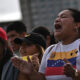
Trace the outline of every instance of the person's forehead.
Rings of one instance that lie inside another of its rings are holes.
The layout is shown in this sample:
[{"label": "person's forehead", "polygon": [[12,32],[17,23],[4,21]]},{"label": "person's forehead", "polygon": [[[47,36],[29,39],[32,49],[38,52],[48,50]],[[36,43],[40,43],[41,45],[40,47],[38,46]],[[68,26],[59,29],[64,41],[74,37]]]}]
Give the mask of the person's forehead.
[{"label": "person's forehead", "polygon": [[19,35],[19,33],[17,33],[17,32],[13,30],[13,31],[8,32],[7,35],[8,36],[15,35]]},{"label": "person's forehead", "polygon": [[71,11],[69,10],[65,10],[61,11],[58,15],[58,16],[63,15],[71,15]]},{"label": "person's forehead", "polygon": [[19,33],[14,30],[11,31],[10,31],[6,34],[9,34],[13,33],[17,34]]}]

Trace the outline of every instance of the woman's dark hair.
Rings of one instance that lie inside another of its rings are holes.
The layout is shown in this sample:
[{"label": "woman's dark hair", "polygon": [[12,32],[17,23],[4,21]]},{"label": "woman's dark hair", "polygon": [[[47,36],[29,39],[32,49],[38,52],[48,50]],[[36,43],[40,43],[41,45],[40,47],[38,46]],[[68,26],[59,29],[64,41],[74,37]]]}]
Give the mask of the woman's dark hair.
[{"label": "woman's dark hair", "polygon": [[67,10],[71,11],[72,13],[72,17],[73,17],[75,22],[80,22],[80,11],[76,9],[68,8]]},{"label": "woman's dark hair", "polygon": [[[74,22],[76,22],[80,23],[80,11],[76,9],[67,8],[69,9],[66,9],[72,12],[72,17],[74,18]],[[80,38],[80,28],[79,26],[76,30],[78,34],[78,38]]]},{"label": "woman's dark hair", "polygon": [[44,48],[37,44],[36,45],[36,46],[39,51],[38,57],[39,59],[39,63],[41,63],[42,57],[44,53]]},{"label": "woman's dark hair", "polygon": [[0,80],[1,78],[2,70],[5,63],[9,60],[10,60],[10,59],[13,55],[12,51],[8,45],[8,42],[5,40],[1,38],[0,37],[0,42],[3,46],[3,51],[2,55],[3,53],[3,57],[4,58],[0,59]]},{"label": "woman's dark hair", "polygon": [[32,32],[41,34],[46,40],[47,36],[50,36],[50,32],[49,29],[44,26],[39,26],[34,28],[33,27]]}]

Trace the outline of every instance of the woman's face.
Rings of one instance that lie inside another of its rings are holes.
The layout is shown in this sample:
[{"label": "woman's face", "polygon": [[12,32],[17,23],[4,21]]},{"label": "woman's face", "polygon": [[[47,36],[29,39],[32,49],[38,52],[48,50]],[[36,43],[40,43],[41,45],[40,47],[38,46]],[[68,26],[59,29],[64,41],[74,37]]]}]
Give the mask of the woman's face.
[{"label": "woman's face", "polygon": [[4,50],[3,45],[0,41],[0,61],[2,59],[3,55],[3,48]]},{"label": "woman's face", "polygon": [[24,41],[20,47],[19,51],[21,56],[33,55],[34,54],[38,52],[36,45],[32,44],[33,45],[27,45]]},{"label": "woman's face", "polygon": [[74,36],[75,32],[74,28],[76,27],[74,20],[74,18],[72,16],[72,12],[68,10],[63,10],[63,11],[59,13],[55,21],[54,22],[54,35],[57,39],[62,40],[69,37]]}]

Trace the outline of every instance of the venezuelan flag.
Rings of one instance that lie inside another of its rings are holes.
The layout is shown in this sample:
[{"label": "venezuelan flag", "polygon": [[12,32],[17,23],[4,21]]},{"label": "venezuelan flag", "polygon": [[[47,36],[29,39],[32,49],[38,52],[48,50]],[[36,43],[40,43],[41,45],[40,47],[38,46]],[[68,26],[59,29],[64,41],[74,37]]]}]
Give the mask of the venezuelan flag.
[{"label": "venezuelan flag", "polygon": [[47,62],[47,66],[45,74],[46,76],[53,75],[64,75],[63,72],[64,65],[65,63],[63,59],[65,58],[72,64],[75,69],[76,67],[76,61],[77,51],[78,53],[77,49],[72,50],[67,52],[55,52],[53,51],[50,56],[50,57]]}]

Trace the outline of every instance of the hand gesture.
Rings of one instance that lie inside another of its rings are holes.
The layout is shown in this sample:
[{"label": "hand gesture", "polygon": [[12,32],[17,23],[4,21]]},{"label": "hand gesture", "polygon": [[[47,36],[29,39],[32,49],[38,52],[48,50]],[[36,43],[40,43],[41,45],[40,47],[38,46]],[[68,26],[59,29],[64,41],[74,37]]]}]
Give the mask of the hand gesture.
[{"label": "hand gesture", "polygon": [[75,69],[73,68],[71,63],[66,59],[64,59],[65,65],[64,66],[64,70],[63,70],[65,75],[68,77],[72,77],[72,79],[75,75]]},{"label": "hand gesture", "polygon": [[39,67],[39,61],[36,55],[34,55],[33,54],[32,59],[31,61],[28,55],[28,58],[27,56],[28,62],[21,59],[22,58],[16,57],[16,56],[11,58],[11,60],[14,66],[18,69],[20,69],[18,70],[26,74],[31,74],[31,72],[35,71],[33,70],[38,71]]},{"label": "hand gesture", "polygon": [[40,64],[39,63],[38,55],[36,54],[32,56],[32,60],[31,61],[33,65],[35,71],[38,71],[39,69]]}]

